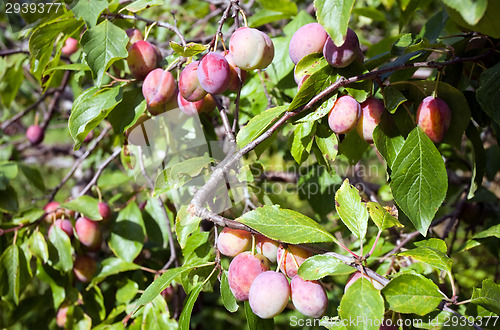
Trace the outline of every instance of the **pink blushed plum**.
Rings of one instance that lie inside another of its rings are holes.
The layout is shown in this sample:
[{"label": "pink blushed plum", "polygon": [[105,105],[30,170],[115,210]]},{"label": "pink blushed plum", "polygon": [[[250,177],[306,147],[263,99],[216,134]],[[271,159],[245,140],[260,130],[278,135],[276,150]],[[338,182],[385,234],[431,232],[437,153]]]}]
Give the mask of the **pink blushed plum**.
[{"label": "pink blushed plum", "polygon": [[43,128],[37,125],[33,125],[29,126],[26,132],[26,136],[31,145],[37,145],[41,143],[43,141],[44,137],[44,132]]},{"label": "pink blushed plum", "polygon": [[263,319],[270,319],[280,314],[285,308],[288,303],[290,295],[290,286],[284,274],[273,271],[265,271],[257,276],[250,287],[249,296],[249,303],[253,313]]},{"label": "pink blushed plum", "polygon": [[146,77],[142,86],[142,91],[146,101],[148,107],[157,107],[165,103],[172,97],[175,92],[176,88],[176,84],[173,75],[168,71],[164,70],[160,68],[157,68],[148,73]]},{"label": "pink blushed plum", "polygon": [[307,316],[313,318],[318,318],[324,315],[328,306],[328,300],[323,286],[317,281],[304,280],[297,275],[292,278],[290,285],[291,287],[291,296],[293,304],[298,311]]},{"label": "pink blushed plum", "polygon": [[265,69],[272,61],[274,57],[274,46],[270,38],[264,33],[254,28],[240,27],[231,35],[229,46],[230,53],[232,54],[234,62],[238,67],[244,70]]},{"label": "pink blushed plum", "polygon": [[207,91],[202,87],[198,78],[198,74],[197,72],[199,64],[198,60],[187,65],[182,71],[179,77],[178,87],[180,95],[186,100],[190,102],[194,102],[198,101],[202,99],[207,95]]},{"label": "pink blushed plum", "polygon": [[97,264],[94,258],[87,255],[80,255],[76,257],[73,268],[73,272],[78,280],[84,283],[88,283],[93,277],[97,269]]},{"label": "pink blushed plum", "polygon": [[251,239],[251,234],[246,231],[228,228],[226,226],[221,232],[218,237],[217,243],[217,247],[220,253],[230,257],[234,257],[239,254],[246,250],[250,247]]},{"label": "pink blushed plum", "polygon": [[369,143],[373,143],[373,132],[375,128],[379,123],[382,115],[385,109],[383,101],[379,99],[372,97],[368,97],[361,105],[361,116],[356,127],[359,136]]},{"label": "pink blushed plum", "polygon": [[328,123],[333,132],[340,134],[344,134],[350,131],[355,128],[358,122],[361,115],[361,106],[353,97],[346,95],[337,99],[329,114],[328,119]]},{"label": "pink blushed plum", "polygon": [[288,245],[286,249],[280,244],[277,251],[277,261],[279,265],[280,270],[290,278],[293,278],[297,273],[299,267],[308,257],[312,256],[312,252],[297,246]]},{"label": "pink blushed plum", "polygon": [[221,94],[228,88],[230,80],[230,67],[225,57],[218,53],[214,52],[209,52],[199,61],[197,72],[198,79],[202,88],[209,93],[214,94]]},{"label": "pink blushed plum", "polygon": [[258,254],[253,255],[251,252],[247,251],[237,255],[231,262],[228,271],[228,282],[231,290],[236,299],[241,301],[245,301],[249,299],[249,295],[250,287],[255,278],[260,274],[268,270],[269,270],[269,261],[265,256]]},{"label": "pink blushed plum", "polygon": [[304,57],[309,54],[316,53],[322,53],[323,51],[324,45],[328,36],[324,28],[318,23],[310,23],[303,26],[296,31],[292,37],[290,41],[289,48],[289,54],[291,59],[294,64],[296,64]]},{"label": "pink blushed plum", "polygon": [[149,73],[157,67],[160,60],[160,56],[155,46],[148,42],[143,40],[139,40],[133,44],[129,49],[128,53],[127,62],[132,75],[139,80],[143,80]]},{"label": "pink blushed plum", "polygon": [[418,108],[416,117],[417,119],[417,124],[427,135],[434,143],[441,142],[443,138],[450,126],[451,122],[451,111],[448,105],[441,98],[429,96],[428,95],[420,104]]}]

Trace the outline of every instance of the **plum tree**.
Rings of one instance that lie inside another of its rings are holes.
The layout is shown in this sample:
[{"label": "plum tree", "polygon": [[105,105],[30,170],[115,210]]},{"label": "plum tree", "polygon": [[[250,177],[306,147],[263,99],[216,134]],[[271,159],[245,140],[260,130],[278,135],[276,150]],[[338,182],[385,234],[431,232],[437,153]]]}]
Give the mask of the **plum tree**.
[{"label": "plum tree", "polygon": [[160,107],[173,97],[176,89],[176,84],[175,80],[173,76],[169,71],[158,68],[148,73],[148,74],[144,80],[142,87],[142,92],[147,104],[148,109],[156,108]]},{"label": "plum tree", "polygon": [[41,143],[43,141],[44,137],[44,132],[43,128],[37,125],[33,125],[29,126],[26,132],[26,136],[31,145],[37,145]]},{"label": "plum tree", "polygon": [[218,237],[217,244],[217,248],[221,254],[231,257],[233,257],[239,254],[248,249],[251,243],[251,234],[246,231],[228,228],[226,226],[221,232]]},{"label": "plum tree", "polygon": [[290,283],[292,303],[299,312],[309,317],[318,318],[325,314],[328,305],[328,300],[324,289],[320,282],[316,281],[303,280],[300,276],[296,275],[292,279]]},{"label": "plum tree", "polygon": [[65,44],[61,49],[61,53],[64,55],[69,56],[75,53],[78,49],[78,40],[77,40],[74,38],[70,37],[66,39]]},{"label": "plum tree", "polygon": [[131,45],[128,51],[127,63],[132,74],[135,78],[139,80],[143,80],[148,74],[148,73],[157,68],[160,58],[158,51],[155,46],[148,42],[143,40],[140,40]]},{"label": "plum tree", "polygon": [[254,280],[250,288],[249,295],[249,303],[252,310],[258,317],[265,319],[273,318],[282,312],[285,308],[289,300],[290,294],[290,286],[284,274],[273,271],[265,271],[258,275]]},{"label": "plum tree", "polygon": [[66,219],[57,219],[49,229],[49,237],[55,225],[56,226],[58,227],[66,233],[70,238],[73,237],[73,227],[71,221]]},{"label": "plum tree", "polygon": [[97,269],[97,264],[94,258],[88,255],[78,255],[75,260],[73,267],[73,271],[75,275],[78,280],[84,283],[88,283],[93,277]]},{"label": "plum tree", "polygon": [[280,244],[277,251],[277,259],[279,266],[280,270],[290,278],[293,278],[297,273],[299,267],[308,257],[312,256],[312,252],[303,248],[296,246],[289,245],[285,248]]},{"label": "plum tree", "polygon": [[324,57],[329,64],[334,67],[342,68],[347,66],[352,63],[356,59],[362,61],[363,57],[362,51],[361,51],[358,38],[356,34],[352,29],[348,28],[345,36],[344,37],[344,44],[337,46],[329,36],[324,44],[323,53]]},{"label": "plum tree", "polygon": [[369,143],[373,143],[373,131],[380,121],[380,119],[385,109],[383,101],[379,99],[372,97],[368,97],[361,105],[361,115],[357,124],[356,129],[360,137],[362,137],[365,141]]},{"label": "plum tree", "polygon": [[199,61],[194,61],[186,66],[182,71],[179,77],[178,87],[180,95],[186,100],[190,102],[194,102],[198,101],[202,99],[207,95],[207,91],[203,89],[198,78],[197,70],[198,70]]},{"label": "plum tree", "polygon": [[200,100],[195,102],[192,102],[185,100],[179,92],[177,100],[179,107],[186,115],[191,116],[205,112],[208,113],[215,109],[215,102],[210,94],[206,94],[205,97]]},{"label": "plum tree", "polygon": [[417,124],[427,135],[434,143],[441,142],[449,127],[451,122],[451,111],[445,101],[438,97],[428,96],[422,100],[418,107],[416,116]]},{"label": "plum tree", "polygon": [[350,131],[355,128],[358,122],[361,115],[361,107],[359,103],[352,97],[348,95],[344,95],[337,99],[334,104],[328,116],[328,124],[332,131],[338,134],[344,134]]},{"label": "plum tree", "polygon": [[230,80],[230,67],[224,56],[216,52],[208,52],[199,62],[197,72],[199,82],[202,88],[209,93],[214,94],[220,94],[227,90]]},{"label": "plum tree", "polygon": [[256,240],[255,247],[257,252],[265,256],[269,259],[270,262],[276,262],[277,252],[279,244],[278,242],[268,238],[266,236],[258,234],[257,236],[256,234]]},{"label": "plum tree", "polygon": [[240,88],[246,78],[247,72],[241,69],[234,63],[233,56],[228,50],[227,50],[222,53],[229,65],[230,75],[228,90],[235,92],[237,92]]},{"label": "plum tree", "polygon": [[323,27],[318,23],[310,23],[301,27],[295,32],[290,41],[289,46],[289,54],[290,58],[295,65],[304,57],[309,54],[316,53],[322,53],[328,35]]},{"label": "plum tree", "polygon": [[228,281],[231,291],[237,300],[244,301],[248,300],[250,287],[255,278],[262,272],[269,270],[269,260],[264,256],[260,254],[253,254],[249,251],[246,251],[237,255],[230,263],[228,271]]},{"label": "plum tree", "polygon": [[347,292],[348,288],[355,282],[360,278],[363,277],[370,281],[374,287],[378,290],[381,290],[384,286],[378,282],[372,279],[365,274],[363,274],[359,271],[356,271],[355,273],[350,276],[345,286],[344,292]]},{"label": "plum tree", "polygon": [[81,217],[76,220],[75,225],[75,230],[79,240],[81,244],[88,248],[90,250],[98,250],[101,244],[102,236],[99,226],[98,222],[96,222],[84,217]]},{"label": "plum tree", "polygon": [[274,46],[270,38],[264,33],[254,28],[240,27],[231,36],[229,44],[229,50],[233,57],[234,63],[240,68],[244,70],[264,69],[271,63],[274,57]]}]

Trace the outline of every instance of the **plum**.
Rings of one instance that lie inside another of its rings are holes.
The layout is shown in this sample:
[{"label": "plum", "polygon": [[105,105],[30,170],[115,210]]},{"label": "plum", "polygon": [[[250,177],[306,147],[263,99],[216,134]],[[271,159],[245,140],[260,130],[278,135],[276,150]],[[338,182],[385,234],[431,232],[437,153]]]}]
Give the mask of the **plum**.
[{"label": "plum", "polygon": [[190,102],[194,102],[198,101],[202,99],[207,95],[207,91],[203,89],[198,78],[197,70],[198,70],[199,61],[195,61],[187,65],[182,71],[179,77],[178,87],[180,95],[186,100]]},{"label": "plum", "polygon": [[68,307],[69,307],[68,305],[64,305],[59,308],[56,315],[56,322],[57,326],[62,327],[60,328],[65,328],[67,317]]},{"label": "plum", "polygon": [[272,61],[274,57],[274,46],[270,38],[264,33],[254,28],[240,27],[231,36],[229,44],[229,50],[232,55],[234,63],[240,68],[244,70],[265,69]]},{"label": "plum", "polygon": [[348,28],[345,36],[344,37],[344,43],[338,47],[329,36],[324,44],[323,53],[324,57],[329,64],[334,67],[342,68],[347,66],[357,59],[362,61],[363,55],[360,47],[358,38],[356,34],[352,29]]},{"label": "plum", "polygon": [[220,253],[230,257],[234,257],[239,254],[246,250],[250,247],[251,241],[251,233],[243,230],[232,229],[225,227],[220,233],[218,237],[217,243],[217,247]]},{"label": "plum", "polygon": [[441,142],[443,138],[450,126],[451,120],[451,111],[445,101],[438,97],[428,96],[419,104],[416,117],[417,119],[417,124],[434,143]]},{"label": "plum", "polygon": [[144,38],[140,30],[132,28],[126,30],[126,33],[129,38],[129,41],[127,45],[127,49],[133,44],[138,41],[143,40],[144,40]]},{"label": "plum", "polygon": [[155,46],[148,42],[143,40],[140,40],[136,42],[129,48],[128,53],[127,62],[130,70],[133,76],[139,80],[143,80],[148,74],[158,66],[160,59],[160,55],[157,50]]},{"label": "plum", "polygon": [[230,80],[230,67],[224,56],[216,52],[208,52],[199,62],[197,72],[199,82],[202,88],[209,93],[214,94],[220,94],[227,90]]},{"label": "plum", "polygon": [[190,102],[183,98],[179,92],[177,100],[179,107],[186,115],[191,116],[205,112],[209,112],[215,109],[215,102],[212,96],[208,94],[202,99],[198,101],[194,102]]},{"label": "plum", "polygon": [[73,267],[73,271],[77,279],[84,283],[88,283],[93,277],[97,269],[97,264],[94,258],[88,255],[78,255],[75,260]]},{"label": "plum", "polygon": [[49,229],[49,236],[50,236],[53,229],[53,226],[57,226],[71,238],[73,235],[73,227],[71,221],[66,219],[57,219]]},{"label": "plum", "polygon": [[104,220],[106,220],[110,218],[111,214],[111,210],[108,204],[104,202],[99,202],[98,205],[98,209],[99,213],[103,219]]},{"label": "plum", "polygon": [[360,278],[363,277],[370,281],[374,287],[378,290],[381,290],[384,286],[377,281],[376,281],[372,279],[368,276],[366,274],[362,274],[360,271],[356,271],[353,275],[350,276],[345,286],[344,292],[347,292],[348,288]]},{"label": "plum", "polygon": [[231,261],[228,271],[228,282],[231,290],[236,299],[241,301],[245,301],[249,299],[249,295],[250,287],[255,278],[261,273],[269,270],[269,261],[265,256],[258,254],[253,255],[251,252],[247,251],[239,254]]},{"label": "plum", "polygon": [[148,73],[143,83],[142,87],[142,91],[146,101],[148,108],[154,108],[164,104],[174,95],[176,88],[176,83],[172,74],[168,71],[164,70],[160,68],[157,68]]},{"label": "plum", "polygon": [[232,54],[227,50],[222,53],[222,54],[228,62],[230,71],[230,77],[229,81],[228,90],[235,92],[237,92],[240,88],[244,81],[245,81],[247,72],[243,70],[236,66],[234,62]]},{"label": "plum", "polygon": [[270,262],[276,262],[277,252],[279,244],[278,242],[268,238],[265,236],[260,234],[256,236],[256,243],[255,245],[257,253],[259,253],[265,256],[269,259]]},{"label": "plum", "polygon": [[361,105],[361,115],[357,124],[356,129],[360,137],[364,139],[367,143],[373,143],[373,131],[380,121],[380,119],[385,109],[383,101],[379,99],[372,97],[368,97]]},{"label": "plum", "polygon": [[32,146],[37,145],[41,143],[43,141],[44,137],[44,132],[43,128],[37,125],[33,125],[29,126],[26,132],[26,136]]},{"label": "plum", "polygon": [[286,249],[281,245],[277,248],[277,262],[278,260],[280,270],[290,278],[293,278],[297,273],[299,267],[308,257],[312,256],[312,252],[297,246],[288,245]]},{"label": "plum", "polygon": [[70,37],[66,39],[65,44],[61,49],[61,53],[64,55],[69,56],[75,53],[78,49],[78,40],[75,39],[71,37]]},{"label": "plum", "polygon": [[361,106],[353,97],[346,95],[337,99],[329,114],[328,119],[328,123],[333,132],[340,134],[344,134],[350,131],[355,128],[358,122],[361,115]]},{"label": "plum", "polygon": [[290,283],[292,303],[299,312],[311,318],[318,318],[325,314],[328,305],[328,300],[324,289],[320,282],[316,281],[303,280],[302,278],[297,275],[292,278]]},{"label": "plum", "polygon": [[91,250],[98,250],[101,244],[102,237],[101,236],[101,231],[98,223],[89,219],[84,217],[81,217],[76,220],[75,225],[75,230],[79,240],[81,244]]},{"label": "plum", "polygon": [[282,273],[273,271],[265,271],[258,275],[254,280],[250,288],[249,295],[249,304],[254,314],[263,319],[267,319],[272,318],[280,314],[284,310],[288,303],[290,295],[290,286],[286,277]]},{"label": "plum", "polygon": [[328,37],[328,35],[323,27],[318,23],[310,23],[301,27],[295,32],[290,41],[289,46],[289,54],[291,59],[294,64],[296,64],[304,57],[309,54],[316,53],[322,53],[326,41]]}]

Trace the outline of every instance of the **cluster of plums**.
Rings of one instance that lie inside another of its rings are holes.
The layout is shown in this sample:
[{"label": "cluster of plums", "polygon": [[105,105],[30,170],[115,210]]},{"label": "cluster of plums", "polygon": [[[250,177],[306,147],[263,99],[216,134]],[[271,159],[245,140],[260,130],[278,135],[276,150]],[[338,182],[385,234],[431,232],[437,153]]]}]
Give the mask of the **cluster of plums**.
[{"label": "cluster of plums", "polygon": [[[363,56],[357,35],[352,29],[348,28],[342,45],[337,46],[328,35],[324,28],[319,23],[311,23],[303,26],[296,31],[292,37],[289,46],[289,54],[292,62],[296,64],[307,55],[315,53],[323,53],[324,58],[332,67],[344,68],[356,60],[363,62]],[[385,108],[383,101],[374,97],[370,97],[360,104],[352,97],[348,95],[339,96],[329,113],[328,122],[332,131],[338,134],[344,134],[356,128],[359,136],[369,143],[373,143],[373,130],[378,124]],[[442,99],[432,96],[428,96],[419,105],[416,117],[417,124],[429,137],[434,143],[441,142],[451,123],[451,112],[448,106]],[[308,74],[298,75],[295,69],[294,76],[299,87],[309,78]]]},{"label": "cluster of plums", "polygon": [[[99,221],[94,221],[82,216],[74,221],[74,227],[71,218],[73,220],[76,212],[62,208],[58,202],[53,201],[45,205],[44,210],[47,214],[44,219],[46,222],[51,224],[49,231],[49,237],[54,227],[58,227],[71,239],[75,233],[81,245],[88,251],[96,251],[100,249],[102,241],[102,236]],[[90,281],[97,269],[96,260],[87,254],[76,255],[74,263],[73,270],[76,278],[82,282],[86,283]],[[103,202],[98,202],[98,209],[103,221],[110,219],[111,214],[111,210],[107,203]]]},{"label": "cluster of plums", "polygon": [[[228,272],[228,282],[231,290],[236,299],[240,301],[248,301],[253,312],[262,319],[272,318],[281,313],[289,303],[290,298],[296,310],[307,316],[315,318],[321,317],[326,311],[328,304],[326,293],[320,282],[316,281],[303,280],[297,273],[299,266],[313,253],[300,247],[291,245],[285,246],[262,235],[257,235],[253,238],[249,232],[227,228],[223,228],[217,240],[217,247],[220,253],[233,258],[230,264]],[[270,262],[278,262],[278,271],[270,271]],[[255,253],[248,251],[252,244],[252,239],[255,239]]]},{"label": "cluster of plums", "polygon": [[178,107],[185,113],[190,116],[204,112],[210,112],[216,107],[212,95],[221,94],[228,90],[236,92],[240,89],[246,75],[246,71],[265,68],[271,63],[274,56],[274,47],[272,41],[267,35],[256,29],[245,27],[241,27],[234,32],[229,43],[229,50],[221,53],[214,51],[207,52],[199,61],[193,61],[186,66],[181,73],[177,84],[173,76],[169,71],[158,68],[161,57],[156,47],[147,41],[143,40],[142,34],[137,30],[127,31],[130,39],[130,44],[127,61],[131,72],[137,80],[143,80],[142,91],[150,113],[156,115]]}]

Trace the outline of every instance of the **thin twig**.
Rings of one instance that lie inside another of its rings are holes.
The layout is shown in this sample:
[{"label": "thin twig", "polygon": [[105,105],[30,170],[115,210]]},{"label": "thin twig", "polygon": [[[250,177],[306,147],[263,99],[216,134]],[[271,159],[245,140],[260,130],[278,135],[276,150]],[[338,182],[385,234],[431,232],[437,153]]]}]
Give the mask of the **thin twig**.
[{"label": "thin twig", "polygon": [[216,104],[219,111],[222,122],[225,129],[226,135],[229,141],[231,142],[235,142],[235,138],[228,119],[227,112],[226,108],[224,107],[219,98],[214,96],[213,98]]},{"label": "thin twig", "polygon": [[170,257],[166,264],[162,267],[162,270],[168,269],[176,259],[176,254],[175,243],[173,238],[173,234],[171,226],[170,221],[163,202],[159,196],[157,200],[166,220],[168,233],[168,238],[170,250]]},{"label": "thin twig", "polygon": [[120,154],[121,150],[121,148],[116,148],[112,154],[99,166],[94,176],[84,189],[80,192],[79,196],[83,196],[84,195],[91,189],[94,184],[96,184],[98,179],[106,167],[110,163]]}]

